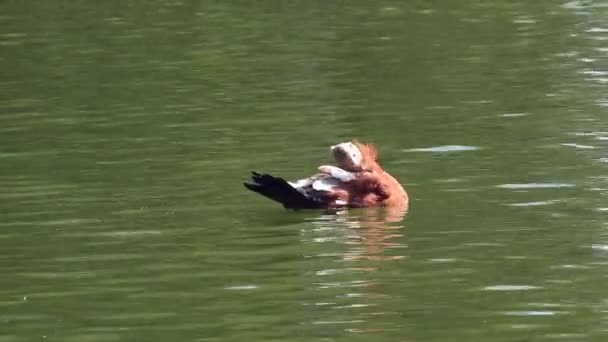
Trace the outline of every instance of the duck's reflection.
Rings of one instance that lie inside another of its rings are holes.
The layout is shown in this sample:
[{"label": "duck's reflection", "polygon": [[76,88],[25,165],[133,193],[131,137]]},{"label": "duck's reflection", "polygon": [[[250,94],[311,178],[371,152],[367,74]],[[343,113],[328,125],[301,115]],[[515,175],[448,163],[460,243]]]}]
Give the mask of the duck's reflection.
[{"label": "duck's reflection", "polygon": [[405,242],[403,221],[407,210],[365,209],[325,215],[315,219],[310,227],[302,231],[306,249],[311,252],[306,255],[309,260],[309,295],[305,304],[309,309],[310,314],[308,322],[314,334],[322,336],[333,336],[349,333],[380,333],[389,335],[395,338],[404,338],[402,328],[396,320],[400,317],[399,312],[395,309],[394,296],[387,288],[396,288],[393,283],[400,279],[394,276],[402,269],[407,250]]}]

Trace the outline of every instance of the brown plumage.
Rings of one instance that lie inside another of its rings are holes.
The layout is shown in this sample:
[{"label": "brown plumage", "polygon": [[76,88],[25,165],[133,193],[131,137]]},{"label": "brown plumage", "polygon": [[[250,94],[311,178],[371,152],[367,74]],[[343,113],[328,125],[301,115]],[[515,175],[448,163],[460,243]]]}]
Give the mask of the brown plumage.
[{"label": "brown plumage", "polygon": [[357,174],[355,179],[342,184],[331,191],[329,196],[337,200],[347,202],[347,207],[394,207],[407,208],[409,204],[409,198],[407,193],[400,183],[391,175],[382,168],[378,162],[378,150],[375,145],[362,143],[358,141],[351,142],[361,152],[362,158],[360,163],[353,164],[352,159],[347,157],[349,154],[345,151],[346,147],[336,151],[339,147],[334,148],[334,154],[338,166],[346,170]]}]

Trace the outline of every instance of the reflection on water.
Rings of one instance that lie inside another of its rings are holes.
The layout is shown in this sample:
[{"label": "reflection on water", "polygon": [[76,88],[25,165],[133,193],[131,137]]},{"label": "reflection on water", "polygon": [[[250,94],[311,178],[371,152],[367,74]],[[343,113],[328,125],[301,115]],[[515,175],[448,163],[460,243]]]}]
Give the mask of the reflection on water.
[{"label": "reflection on water", "polygon": [[309,309],[311,329],[319,336],[339,336],[345,333],[354,333],[393,334],[401,329],[397,326],[392,326],[389,316],[402,314],[384,304],[391,301],[391,294],[385,290],[387,276],[405,266],[402,260],[406,258],[405,228],[403,222],[407,210],[399,209],[367,209],[359,211],[343,212],[339,214],[322,216],[313,220],[311,227],[302,231],[303,242],[316,245],[310,248],[315,254],[305,256],[313,269],[309,270],[312,283],[310,289],[312,302],[303,303]]}]

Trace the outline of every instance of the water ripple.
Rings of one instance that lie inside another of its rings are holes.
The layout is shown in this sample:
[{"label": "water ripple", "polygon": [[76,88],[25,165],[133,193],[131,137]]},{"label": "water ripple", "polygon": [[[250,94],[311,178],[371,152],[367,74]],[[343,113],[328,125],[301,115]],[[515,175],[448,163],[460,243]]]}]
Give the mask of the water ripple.
[{"label": "water ripple", "polygon": [[549,200],[545,201],[536,201],[526,202],[514,203],[508,204],[508,206],[521,207],[541,206],[544,206],[554,204],[558,202],[560,202],[556,200]]},{"label": "water ripple", "polygon": [[480,148],[475,146],[457,145],[444,145],[440,146],[431,147],[423,148],[417,148],[407,149],[403,152],[421,152],[442,153],[457,152],[470,151],[474,151]]},{"label": "water ripple", "polygon": [[575,187],[575,184],[565,183],[508,183],[506,184],[501,184],[496,186],[496,187],[504,189],[522,190],[527,189],[539,189],[562,188],[568,188]]},{"label": "water ripple", "polygon": [[552,316],[560,313],[562,312],[552,311],[548,311],[532,310],[528,310],[526,311],[508,311],[504,312],[505,315],[514,316]]},{"label": "water ripple", "polygon": [[561,145],[563,146],[576,148],[579,149],[594,149],[597,147],[590,145],[585,145],[574,143],[562,143]]},{"label": "water ripple", "polygon": [[522,291],[533,290],[542,289],[542,287],[530,285],[508,285],[504,284],[506,285],[495,285],[483,287],[482,290],[491,291]]}]

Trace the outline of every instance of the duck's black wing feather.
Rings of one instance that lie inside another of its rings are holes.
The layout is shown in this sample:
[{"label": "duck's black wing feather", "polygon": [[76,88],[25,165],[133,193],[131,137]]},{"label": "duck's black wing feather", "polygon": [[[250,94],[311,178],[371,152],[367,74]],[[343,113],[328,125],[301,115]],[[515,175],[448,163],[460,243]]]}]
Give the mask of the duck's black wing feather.
[{"label": "duck's black wing feather", "polygon": [[300,191],[291,186],[289,183],[282,178],[273,176],[268,174],[261,174],[256,172],[252,172],[252,183],[244,183],[245,188],[260,194],[274,201],[281,203],[285,208],[292,209],[313,209],[325,207],[322,199]]}]

